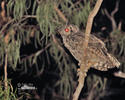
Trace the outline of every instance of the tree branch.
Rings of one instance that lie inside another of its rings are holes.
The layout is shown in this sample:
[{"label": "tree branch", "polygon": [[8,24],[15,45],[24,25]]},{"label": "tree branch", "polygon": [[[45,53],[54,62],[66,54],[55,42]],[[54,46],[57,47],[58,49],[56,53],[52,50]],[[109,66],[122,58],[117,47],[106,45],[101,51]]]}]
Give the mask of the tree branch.
[{"label": "tree branch", "polygon": [[46,45],[46,47],[38,51],[37,52],[23,58],[20,60],[22,61],[26,60],[34,56],[38,56],[43,52],[49,47],[50,47],[51,44],[47,44],[49,45]]},{"label": "tree branch", "polygon": [[88,45],[89,37],[92,27],[93,20],[97,13],[101,5],[103,0],[98,0],[96,3],[95,7],[94,7],[93,11],[90,12],[88,19],[86,28],[85,33],[85,37],[84,46],[84,50],[83,55],[87,56],[86,55],[86,49]]},{"label": "tree branch", "polygon": [[122,25],[122,21],[120,21],[118,25],[118,30],[121,30]]},{"label": "tree branch", "polygon": [[86,56],[87,52],[87,50],[86,50],[88,46],[89,38],[92,27],[93,20],[97,13],[101,5],[103,0],[98,0],[96,3],[95,7],[94,8],[90,13],[88,19],[86,28],[85,33],[85,40],[83,44],[84,49],[83,52],[83,61],[80,65],[80,69],[81,73],[79,73],[79,77],[78,82],[79,82],[75,92],[73,96],[73,100],[78,100],[78,98],[82,89],[84,86],[84,80],[86,76],[86,72],[87,72],[90,66],[90,64],[87,64]]},{"label": "tree branch", "polygon": [[56,12],[57,12],[61,19],[62,17],[63,21],[67,23],[69,21],[67,19],[61,11],[57,8],[56,4],[54,4],[54,8]]},{"label": "tree branch", "polygon": [[119,1],[117,1],[115,7],[116,8],[112,11],[111,16],[114,17],[115,13],[118,11],[119,7]]},{"label": "tree branch", "polygon": [[8,56],[7,51],[5,55],[5,59],[4,72],[4,82],[5,94],[5,100],[6,100],[7,96],[8,86],[7,73],[7,62]]},{"label": "tree branch", "polygon": [[117,72],[116,73],[115,71],[114,76],[122,78],[125,78],[125,73],[124,73],[120,71]]},{"label": "tree branch", "polygon": [[3,20],[4,21],[6,21],[7,20],[5,12],[5,1],[3,1],[1,2],[1,6],[2,10],[1,13],[0,13]]},{"label": "tree branch", "polygon": [[117,28],[117,26],[114,16],[118,10],[119,6],[119,1],[117,1],[116,4],[115,9],[111,12],[111,16],[105,8],[104,11],[107,17],[108,17],[112,24],[112,29],[114,32]]}]

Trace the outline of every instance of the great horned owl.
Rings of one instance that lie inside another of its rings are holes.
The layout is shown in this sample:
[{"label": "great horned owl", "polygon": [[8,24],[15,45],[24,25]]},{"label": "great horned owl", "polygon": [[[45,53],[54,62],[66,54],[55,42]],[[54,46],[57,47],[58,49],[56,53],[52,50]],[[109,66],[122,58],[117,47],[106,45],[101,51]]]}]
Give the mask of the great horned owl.
[{"label": "great horned owl", "polygon": [[[99,39],[93,35],[91,34],[90,33],[89,44],[88,42],[87,53],[87,58],[86,58],[88,62],[92,62],[92,63],[91,67],[95,68],[95,69],[103,71],[107,71],[109,68],[118,67],[120,66],[120,64],[118,60],[110,54],[108,53],[106,48],[104,42]],[[83,44],[85,37],[84,33],[81,31],[79,29],[76,25],[66,25],[66,26],[59,28],[58,31],[61,36],[63,40],[63,42],[65,46],[71,53],[79,63],[80,64],[82,63],[83,51]]]}]

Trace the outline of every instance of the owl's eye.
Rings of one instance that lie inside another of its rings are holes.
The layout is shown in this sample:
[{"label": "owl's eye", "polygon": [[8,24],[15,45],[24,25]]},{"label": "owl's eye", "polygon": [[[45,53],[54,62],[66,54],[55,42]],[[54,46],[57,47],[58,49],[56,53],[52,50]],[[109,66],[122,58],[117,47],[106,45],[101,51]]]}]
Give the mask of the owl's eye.
[{"label": "owl's eye", "polygon": [[69,32],[69,29],[67,28],[66,27],[65,32]]}]

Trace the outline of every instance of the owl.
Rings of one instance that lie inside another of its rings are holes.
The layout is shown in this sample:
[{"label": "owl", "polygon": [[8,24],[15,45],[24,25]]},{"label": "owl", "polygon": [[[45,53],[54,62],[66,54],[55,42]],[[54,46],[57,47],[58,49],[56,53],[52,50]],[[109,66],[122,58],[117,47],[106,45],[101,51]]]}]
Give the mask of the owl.
[{"label": "owl", "polygon": [[[120,66],[120,62],[112,55],[109,53],[108,52],[104,43],[104,42],[99,39],[95,36],[91,34],[90,35],[88,45],[89,46],[85,49],[87,50],[86,59],[87,62],[91,62],[90,66],[98,70],[102,71],[106,71],[111,68],[118,67]],[[72,25],[67,25],[62,27],[58,29],[57,30],[60,35],[61,35],[64,45],[70,52],[73,56],[79,63],[80,64],[82,63],[83,55],[83,50],[84,46],[83,43],[85,39],[85,35],[84,32],[80,31],[78,27],[75,25],[74,25],[70,24]]]}]

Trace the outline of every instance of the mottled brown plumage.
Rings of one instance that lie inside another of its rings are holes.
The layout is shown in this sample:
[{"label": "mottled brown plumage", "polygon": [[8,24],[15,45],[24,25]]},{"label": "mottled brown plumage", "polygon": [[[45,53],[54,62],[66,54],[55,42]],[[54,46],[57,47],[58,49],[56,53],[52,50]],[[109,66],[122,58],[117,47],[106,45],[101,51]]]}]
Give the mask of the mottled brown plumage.
[{"label": "mottled brown plumage", "polygon": [[[120,64],[118,60],[110,54],[108,53],[106,48],[104,42],[103,42],[99,39],[93,35],[91,34],[90,33],[89,44],[88,42],[87,53],[87,62],[91,63],[91,67],[92,67],[99,70],[103,71],[107,71],[109,68],[118,67],[120,66]],[[63,41],[63,42],[65,46],[71,53],[79,63],[80,64],[82,63],[83,51],[83,43],[85,38],[84,33],[80,31],[78,27],[75,25],[67,25],[63,27],[62,26],[59,30],[58,28],[58,31],[62,37]]]}]

